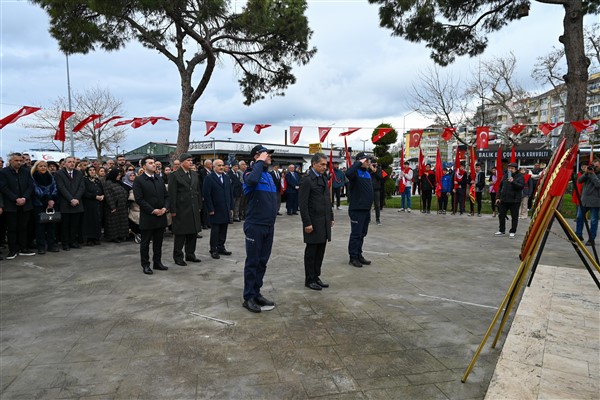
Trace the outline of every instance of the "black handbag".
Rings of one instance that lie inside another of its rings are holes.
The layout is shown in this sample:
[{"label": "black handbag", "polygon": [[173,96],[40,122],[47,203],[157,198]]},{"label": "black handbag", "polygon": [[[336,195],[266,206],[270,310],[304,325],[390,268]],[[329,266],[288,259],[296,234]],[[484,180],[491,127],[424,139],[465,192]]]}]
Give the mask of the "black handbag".
[{"label": "black handbag", "polygon": [[61,221],[61,217],[62,217],[61,213],[54,210],[54,209],[49,208],[44,212],[39,213],[39,220],[41,224],[53,223],[57,223]]}]

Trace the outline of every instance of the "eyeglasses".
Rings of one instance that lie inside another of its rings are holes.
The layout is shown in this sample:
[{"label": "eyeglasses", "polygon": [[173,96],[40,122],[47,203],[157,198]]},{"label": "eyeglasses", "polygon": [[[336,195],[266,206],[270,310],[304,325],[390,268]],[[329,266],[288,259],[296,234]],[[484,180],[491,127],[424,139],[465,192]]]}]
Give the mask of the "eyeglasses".
[{"label": "eyeglasses", "polygon": [[130,168],[126,170],[129,172],[130,171],[135,171],[135,169],[131,168]]}]

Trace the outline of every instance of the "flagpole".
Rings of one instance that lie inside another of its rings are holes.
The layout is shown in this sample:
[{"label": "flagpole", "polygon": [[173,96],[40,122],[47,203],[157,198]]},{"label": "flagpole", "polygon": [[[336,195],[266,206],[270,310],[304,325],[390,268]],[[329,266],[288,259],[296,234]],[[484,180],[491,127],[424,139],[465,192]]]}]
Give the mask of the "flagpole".
[{"label": "flagpole", "polygon": [[[68,94],[68,101],[69,111],[72,111],[71,90],[70,81],[69,62],[68,55],[69,54],[65,53],[66,59],[67,82]],[[71,156],[74,156],[74,134],[72,128],[72,124],[69,120],[70,142],[70,150]],[[62,149],[64,152],[64,141],[63,144],[63,149]]]}]

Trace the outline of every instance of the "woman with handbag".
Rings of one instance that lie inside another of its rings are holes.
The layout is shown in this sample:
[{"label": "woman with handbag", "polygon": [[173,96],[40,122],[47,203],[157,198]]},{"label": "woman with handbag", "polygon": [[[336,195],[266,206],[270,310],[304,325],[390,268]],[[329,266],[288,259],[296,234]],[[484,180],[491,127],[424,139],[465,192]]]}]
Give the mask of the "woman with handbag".
[{"label": "woman with handbag", "polygon": [[85,189],[82,200],[84,208],[83,225],[83,239],[88,246],[99,245],[102,225],[102,208],[104,200],[104,192],[103,185],[96,173],[96,167],[92,165],[86,168],[84,175],[85,176],[84,183]]},{"label": "woman with handbag", "polygon": [[[58,252],[59,250],[56,244],[56,226],[53,222],[58,222],[60,213],[54,211],[56,202],[58,199],[58,191],[56,183],[53,176],[48,170],[48,165],[46,161],[38,160],[31,169],[31,173],[34,183],[34,190],[33,203],[35,215],[35,221],[36,243],[39,255],[45,254],[46,250],[52,252]],[[47,218],[50,214],[53,218]]]}]

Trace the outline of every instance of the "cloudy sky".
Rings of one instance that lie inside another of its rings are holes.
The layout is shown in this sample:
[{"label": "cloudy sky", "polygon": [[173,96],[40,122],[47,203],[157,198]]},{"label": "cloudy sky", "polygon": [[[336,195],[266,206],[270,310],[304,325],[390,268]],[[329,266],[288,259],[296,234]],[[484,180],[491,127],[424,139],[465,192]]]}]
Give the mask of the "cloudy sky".
[{"label": "cloudy sky", "polygon": [[[195,105],[191,139],[201,140],[205,131],[204,120],[247,123],[240,134],[232,135],[230,124],[221,123],[211,136],[215,138],[283,144],[284,130],[293,125],[305,126],[298,144],[318,143],[317,126],[335,126],[329,135],[335,146],[344,144],[337,135],[344,128],[358,126],[372,129],[382,122],[391,123],[397,130],[426,127],[429,121],[410,108],[408,94],[420,71],[433,65],[424,44],[415,44],[390,36],[390,32],[379,27],[378,8],[364,0],[309,0],[308,17],[313,32],[312,45],[317,47],[318,52],[307,66],[294,68],[298,83],[289,88],[284,97],[268,98],[248,107],[244,105],[233,69],[225,61],[219,65],[206,92]],[[0,84],[1,88],[0,119],[25,105],[47,107],[58,97],[67,95],[66,60],[48,31],[48,18],[42,10],[26,1],[0,0]],[[158,115],[176,120],[180,101],[180,86],[175,66],[155,51],[130,43],[124,50],[108,53],[99,51],[85,55],[73,55],[69,59],[72,92],[97,87],[105,88],[122,101],[127,117]],[[518,78],[527,89],[538,92],[545,90],[531,79],[530,72],[537,58],[559,45],[558,38],[562,30],[563,8],[533,2],[529,17],[514,22],[501,31],[489,36],[489,46],[482,58],[504,56],[511,50],[518,58]],[[130,129],[121,148],[131,150],[150,141],[176,141],[177,129],[176,122],[159,122],[154,126],[145,126],[136,130]],[[35,133],[24,128],[18,122],[0,130],[0,154],[51,145],[22,142],[22,138]],[[476,68],[478,59],[462,58],[449,68],[453,75],[467,78]],[[372,130],[364,129],[350,136],[349,145],[356,148],[364,146],[360,139],[368,139]],[[269,123],[274,125],[258,136],[251,130],[255,123]]]}]

